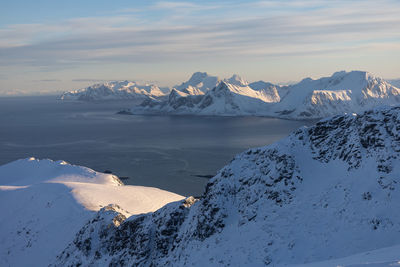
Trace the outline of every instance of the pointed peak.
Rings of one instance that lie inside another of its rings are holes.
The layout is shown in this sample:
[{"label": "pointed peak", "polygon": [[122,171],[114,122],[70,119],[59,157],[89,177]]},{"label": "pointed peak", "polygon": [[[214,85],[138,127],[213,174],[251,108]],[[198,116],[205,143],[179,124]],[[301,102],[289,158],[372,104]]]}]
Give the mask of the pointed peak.
[{"label": "pointed peak", "polygon": [[233,76],[228,79],[225,79],[224,81],[233,85],[242,86],[247,86],[249,83],[244,79],[238,75],[236,74],[233,75]]},{"label": "pointed peak", "polygon": [[181,91],[183,91],[191,87],[199,89],[200,91],[204,93],[211,89],[215,87],[219,79],[217,76],[212,76],[210,75],[206,72],[195,72],[188,81],[184,82],[179,85],[173,87]]},{"label": "pointed peak", "polygon": [[194,80],[203,79],[208,76],[209,76],[207,72],[196,72],[194,73],[193,73],[190,79],[190,80]]},{"label": "pointed peak", "polygon": [[225,90],[229,90],[230,83],[225,80],[221,81],[218,84],[214,89],[214,90],[218,91]]},{"label": "pointed peak", "polygon": [[187,93],[181,91],[174,88],[173,87],[169,95],[169,98],[184,97],[188,95]]},{"label": "pointed peak", "polygon": [[202,82],[209,77],[213,77],[206,72],[194,72],[191,77],[186,83],[190,85],[194,86]]}]

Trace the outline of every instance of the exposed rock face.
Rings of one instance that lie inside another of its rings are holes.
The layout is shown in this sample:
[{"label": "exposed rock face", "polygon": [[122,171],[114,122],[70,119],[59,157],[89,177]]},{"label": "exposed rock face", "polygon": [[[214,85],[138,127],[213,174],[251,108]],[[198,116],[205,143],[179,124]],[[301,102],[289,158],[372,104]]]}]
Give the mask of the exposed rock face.
[{"label": "exposed rock face", "polygon": [[[352,115],[338,116],[318,122],[315,126],[300,129],[281,141],[265,147],[255,148],[238,155],[209,182],[201,199],[196,202],[193,198],[169,204],[156,212],[130,217],[118,226],[114,223],[105,231],[95,230],[111,224],[118,214],[89,223],[77,235],[74,242],[58,257],[56,265],[74,265],[146,266],[229,265],[233,266],[248,265],[252,266],[297,264],[331,259],[398,244],[400,236],[400,216],[396,211],[400,209],[400,108],[387,108],[369,111],[359,116]],[[90,237],[90,246],[85,246],[85,240]]]}]

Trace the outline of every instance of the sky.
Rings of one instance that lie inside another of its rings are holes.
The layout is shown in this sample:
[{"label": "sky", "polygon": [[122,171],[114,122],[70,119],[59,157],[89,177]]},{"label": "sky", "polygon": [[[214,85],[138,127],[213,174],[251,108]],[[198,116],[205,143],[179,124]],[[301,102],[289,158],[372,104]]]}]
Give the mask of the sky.
[{"label": "sky", "polygon": [[144,83],[155,83],[161,86],[173,86],[189,79],[193,72],[202,71],[225,78],[237,73],[249,81],[262,80],[277,83],[298,81],[306,77],[318,78],[342,70],[364,70],[387,79],[400,78],[400,0],[257,0],[253,1],[225,0],[178,1],[76,0],[63,1],[47,0],[0,0],[0,95],[48,93],[81,88],[99,82],[111,80],[132,80]]}]

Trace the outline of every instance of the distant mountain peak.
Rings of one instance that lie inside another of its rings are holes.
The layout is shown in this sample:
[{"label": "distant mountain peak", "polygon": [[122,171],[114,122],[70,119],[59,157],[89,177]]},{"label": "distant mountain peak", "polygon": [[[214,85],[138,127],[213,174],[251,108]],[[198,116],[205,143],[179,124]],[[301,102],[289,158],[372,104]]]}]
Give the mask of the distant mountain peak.
[{"label": "distant mountain peak", "polygon": [[151,84],[140,84],[134,81],[129,81],[125,80],[123,81],[111,81],[102,83],[98,83],[79,90],[75,90],[63,93],[60,98],[62,100],[80,100],[87,101],[110,100],[133,99],[138,99],[153,98],[153,99],[165,97],[169,93],[169,89],[165,91],[165,88],[160,89],[157,85]]},{"label": "distant mountain peak", "polygon": [[[160,104],[151,103],[144,105],[146,111],[157,112],[161,111],[182,114],[227,115],[251,115],[268,116],[295,119],[316,119],[338,114],[351,113],[361,113],[366,110],[381,105],[400,105],[400,89],[393,86],[382,79],[366,71],[338,71],[327,77],[322,77],[317,79],[307,78],[296,84],[281,86],[261,81],[250,83],[236,74],[229,78],[220,80],[215,77],[209,85],[210,76],[204,72],[198,72],[192,75],[191,79],[176,89],[185,94],[179,101],[179,106],[175,102],[172,108],[168,103]],[[199,98],[189,98],[195,95]]]},{"label": "distant mountain peak", "polygon": [[198,83],[200,82],[205,78],[209,76],[207,72],[195,72],[195,74],[194,72],[188,82],[193,83]]},{"label": "distant mountain peak", "polygon": [[244,79],[240,76],[236,74],[233,74],[233,76],[227,79],[225,79],[225,81],[231,84],[239,86],[248,86],[249,83]]},{"label": "distant mountain peak", "polygon": [[190,95],[198,95],[203,94],[212,89],[217,85],[220,79],[216,76],[209,75],[207,72],[194,72],[188,81],[184,82],[179,85],[174,86],[174,88],[178,90],[186,93]]},{"label": "distant mountain peak", "polygon": [[[325,78],[335,79],[341,78],[344,79],[344,78],[349,79],[365,80],[369,80],[376,79],[382,80],[382,79],[367,71],[355,70],[350,71],[346,71],[342,70],[344,71],[339,71],[332,74],[332,76]],[[323,79],[325,79],[324,78],[320,78]]]}]

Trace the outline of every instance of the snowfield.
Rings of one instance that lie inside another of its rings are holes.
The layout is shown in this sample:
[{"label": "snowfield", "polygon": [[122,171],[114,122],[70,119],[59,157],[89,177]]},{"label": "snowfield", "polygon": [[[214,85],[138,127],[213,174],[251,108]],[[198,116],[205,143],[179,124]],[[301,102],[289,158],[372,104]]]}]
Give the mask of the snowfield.
[{"label": "snowfield", "polygon": [[123,185],[119,179],[113,175],[96,172],[86,167],[74,166],[62,161],[40,160],[32,158],[15,161],[0,167],[0,204],[2,215],[0,219],[0,266],[47,266],[72,240],[81,227],[102,208],[113,204],[112,208],[118,210],[122,216],[127,216],[155,211],[170,202],[183,199],[182,196],[155,188]]}]

